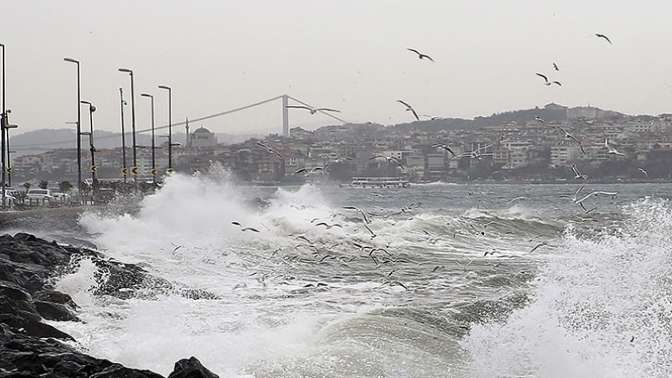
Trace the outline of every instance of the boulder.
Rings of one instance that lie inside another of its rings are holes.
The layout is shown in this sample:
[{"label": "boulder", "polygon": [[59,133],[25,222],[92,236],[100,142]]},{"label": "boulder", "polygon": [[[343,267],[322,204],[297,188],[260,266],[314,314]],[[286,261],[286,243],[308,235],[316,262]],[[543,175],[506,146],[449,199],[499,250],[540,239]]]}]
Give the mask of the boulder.
[{"label": "boulder", "polygon": [[191,358],[187,359],[182,359],[175,363],[174,371],[170,374],[168,378],[219,378],[219,376],[213,373],[206,368],[201,364],[199,360],[192,356]]}]

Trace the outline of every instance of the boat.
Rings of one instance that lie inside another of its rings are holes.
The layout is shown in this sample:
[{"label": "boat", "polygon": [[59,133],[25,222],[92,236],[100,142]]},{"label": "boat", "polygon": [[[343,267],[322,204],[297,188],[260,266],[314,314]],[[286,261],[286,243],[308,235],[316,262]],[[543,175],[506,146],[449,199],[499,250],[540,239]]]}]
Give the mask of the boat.
[{"label": "boat", "polygon": [[409,180],[402,176],[392,177],[368,177],[356,176],[358,177],[353,177],[351,182],[350,187],[363,188],[406,188],[410,186]]}]

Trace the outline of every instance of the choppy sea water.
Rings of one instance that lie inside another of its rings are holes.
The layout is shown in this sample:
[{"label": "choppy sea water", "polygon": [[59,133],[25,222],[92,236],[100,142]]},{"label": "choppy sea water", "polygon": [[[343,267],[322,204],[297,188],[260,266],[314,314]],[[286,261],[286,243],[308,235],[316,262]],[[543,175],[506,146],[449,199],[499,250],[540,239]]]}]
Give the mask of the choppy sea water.
[{"label": "choppy sea water", "polygon": [[[290,189],[257,189],[235,185],[226,175],[192,177],[171,176],[162,190],[144,200],[139,211],[131,215],[118,211],[84,213],[78,220],[77,236],[91,241],[112,258],[144,266],[149,272],[186,287],[202,289],[217,295],[220,299],[189,299],[177,294],[144,295],[128,300],[92,296],[95,268],[84,262],[78,272],[59,279],[58,288],[70,294],[81,307],[81,323],[53,323],[79,340],[77,347],[95,356],[167,374],[176,360],[194,355],[219,376],[292,377],[671,377],[672,371],[672,184],[586,185],[582,193],[598,190],[618,191],[617,197],[590,198],[585,205],[597,208],[587,215],[571,201],[579,185],[553,185],[431,184],[396,190],[374,190],[306,186]],[[36,233],[55,237],[73,238],[73,230],[54,226]],[[254,196],[266,199],[266,206],[251,206]],[[365,211],[368,224],[358,210],[343,209],[351,205]],[[260,232],[241,230],[248,226]]]}]

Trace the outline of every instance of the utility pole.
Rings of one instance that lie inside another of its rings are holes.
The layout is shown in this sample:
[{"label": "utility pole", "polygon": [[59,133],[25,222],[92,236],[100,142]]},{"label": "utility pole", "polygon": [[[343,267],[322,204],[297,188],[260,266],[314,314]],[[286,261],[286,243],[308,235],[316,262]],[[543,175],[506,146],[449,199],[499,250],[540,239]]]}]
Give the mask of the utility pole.
[{"label": "utility pole", "polygon": [[78,181],[77,185],[78,189],[78,195],[81,199],[82,180],[81,165],[81,107],[80,103],[81,99],[80,71],[80,62],[74,59],[70,58],[64,58],[64,61],[69,62],[76,64],[77,68],[77,122],[76,127],[77,149],[77,157],[78,177]]}]

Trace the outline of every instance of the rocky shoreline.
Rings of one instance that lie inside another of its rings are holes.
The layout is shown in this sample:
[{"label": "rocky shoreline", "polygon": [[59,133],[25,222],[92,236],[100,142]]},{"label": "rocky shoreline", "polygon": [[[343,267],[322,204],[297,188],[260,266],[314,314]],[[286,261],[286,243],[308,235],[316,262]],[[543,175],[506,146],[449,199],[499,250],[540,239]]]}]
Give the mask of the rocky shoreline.
[{"label": "rocky shoreline", "polygon": [[[62,342],[74,340],[75,338],[42,321],[81,321],[77,316],[78,306],[68,294],[56,291],[50,283],[55,278],[76,269],[83,258],[90,259],[98,268],[98,272],[105,272],[105,277],[95,277],[98,282],[94,295],[108,295],[123,299],[133,296],[138,289],[152,288],[151,292],[172,291],[191,298],[212,299],[217,298],[210,293],[177,287],[167,281],[150,275],[141,267],[111,260],[94,250],[69,246],[47,241],[26,233],[19,233],[13,236],[7,235],[0,236],[0,378],[19,377],[85,377],[108,378],[118,377],[137,378],[158,378],[162,376],[151,371],[132,369],[110,361],[89,356]],[[194,356],[177,362],[169,378],[212,378],[218,376],[204,367]]]}]

